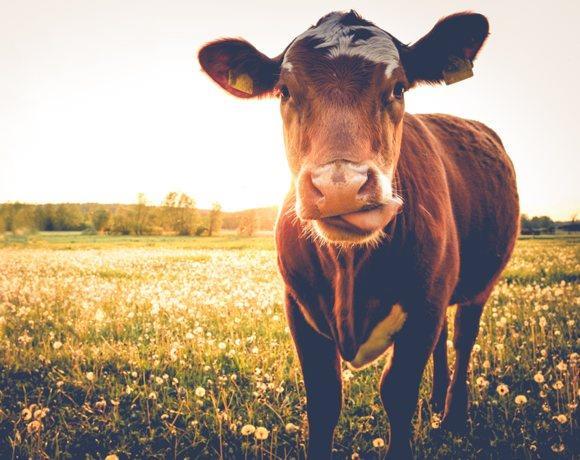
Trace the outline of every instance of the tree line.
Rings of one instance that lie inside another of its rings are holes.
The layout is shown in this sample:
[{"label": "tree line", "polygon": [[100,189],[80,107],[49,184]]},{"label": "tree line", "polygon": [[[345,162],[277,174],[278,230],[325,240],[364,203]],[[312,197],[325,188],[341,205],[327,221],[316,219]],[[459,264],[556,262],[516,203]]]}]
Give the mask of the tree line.
[{"label": "tree line", "polygon": [[214,203],[210,210],[198,209],[194,199],[185,193],[169,192],[160,205],[152,205],[142,193],[138,194],[135,204],[62,203],[58,204],[42,204],[8,203],[0,204],[0,232],[27,233],[38,231],[82,231],[86,233],[114,234],[119,235],[153,235],[212,236],[217,235],[223,230],[237,230],[240,235],[251,236],[260,230],[272,230],[277,212],[275,208],[254,209],[236,212],[224,212],[220,203]]},{"label": "tree line", "polygon": [[[76,203],[42,204],[8,203],[0,204],[0,232],[24,233],[38,231],[83,231],[87,233],[93,233],[125,235],[204,235],[211,236],[218,235],[222,229],[230,231],[235,230],[241,235],[251,236],[260,230],[272,230],[277,216],[277,209],[273,207],[234,212],[224,212],[219,203],[214,203],[210,210],[198,209],[194,199],[184,193],[170,192],[160,205],[152,205],[142,193],[138,194],[135,204],[114,204]],[[569,222],[556,222],[547,216],[535,216],[521,215],[521,233],[525,235],[554,234],[558,228],[563,231],[580,231],[580,225],[573,215]]]}]

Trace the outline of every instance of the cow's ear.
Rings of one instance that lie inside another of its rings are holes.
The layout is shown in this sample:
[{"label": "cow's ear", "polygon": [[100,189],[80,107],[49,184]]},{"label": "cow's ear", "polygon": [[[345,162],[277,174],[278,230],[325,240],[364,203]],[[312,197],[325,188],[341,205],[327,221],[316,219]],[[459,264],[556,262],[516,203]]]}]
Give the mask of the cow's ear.
[{"label": "cow's ear", "polygon": [[472,70],[473,62],[487,37],[489,33],[489,23],[484,15],[472,13],[458,13],[439,20],[430,32],[414,44],[402,50],[402,59],[408,79],[412,83],[437,83],[444,81],[449,84],[468,78],[473,75]]},{"label": "cow's ear", "polygon": [[202,67],[214,81],[231,94],[243,98],[249,98],[271,94],[275,85],[278,81],[282,59],[282,55],[272,59],[266,56],[245,40],[237,39],[222,39],[210,43],[201,48],[198,54],[198,58]]}]

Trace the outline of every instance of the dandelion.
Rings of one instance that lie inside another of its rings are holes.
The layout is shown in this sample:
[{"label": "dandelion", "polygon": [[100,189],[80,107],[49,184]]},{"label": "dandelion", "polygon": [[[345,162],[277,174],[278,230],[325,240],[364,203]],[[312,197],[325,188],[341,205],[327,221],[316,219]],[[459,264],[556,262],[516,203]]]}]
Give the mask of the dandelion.
[{"label": "dandelion", "polygon": [[119,457],[115,454],[110,454],[105,457],[105,460],[119,460]]},{"label": "dandelion", "polygon": [[567,416],[564,414],[559,414],[559,415],[552,417],[556,420],[561,424],[566,424],[568,420]]},{"label": "dandelion", "polygon": [[32,417],[32,411],[28,408],[26,408],[22,410],[21,415],[23,420],[26,421],[30,420]]},{"label": "dandelion", "polygon": [[86,377],[88,381],[93,382],[95,380],[95,376],[94,373],[89,371],[89,372],[86,373]]},{"label": "dandelion", "polygon": [[515,397],[515,403],[518,405],[523,405],[527,403],[528,401],[526,396],[520,394]]},{"label": "dandelion", "polygon": [[379,449],[384,447],[385,445],[385,443],[383,439],[381,438],[375,438],[372,442],[373,447]]},{"label": "dandelion", "polygon": [[489,386],[489,381],[484,378],[485,377],[480,376],[476,378],[476,382],[477,386],[483,389]]},{"label": "dandelion", "polygon": [[39,432],[42,428],[42,423],[38,420],[34,420],[27,425],[27,430],[29,434],[35,433]]},{"label": "dandelion", "polygon": [[98,411],[103,412],[105,409],[107,404],[105,400],[103,399],[101,400],[100,400],[95,403],[95,407]]},{"label": "dandelion", "polygon": [[269,431],[264,427],[259,427],[257,428],[256,429],[254,435],[256,439],[261,441],[267,439],[269,435]]},{"label": "dandelion", "polygon": [[155,376],[155,380],[156,384],[160,385],[164,383],[164,381],[161,377],[157,376],[156,378]]},{"label": "dandelion", "polygon": [[549,413],[550,411],[550,407],[547,403],[543,403],[542,405],[542,409],[544,412]]},{"label": "dandelion", "polygon": [[153,400],[157,400],[157,393],[154,391],[153,391],[149,393],[148,398],[148,399]]},{"label": "dandelion", "polygon": [[566,371],[568,367],[566,363],[564,361],[560,361],[557,365],[557,369],[561,372],[565,372]]},{"label": "dandelion", "polygon": [[547,321],[545,317],[543,315],[539,320],[539,324],[541,328],[543,328],[547,325]]},{"label": "dandelion", "polygon": [[434,414],[431,420],[431,426],[433,429],[437,429],[440,428],[441,421],[440,417],[436,414]]},{"label": "dandelion", "polygon": [[57,350],[61,348],[63,344],[59,341],[55,341],[52,346],[53,346],[53,349]]},{"label": "dandelion", "polygon": [[563,382],[560,379],[553,384],[553,388],[557,390],[561,390],[564,386]]},{"label": "dandelion", "polygon": [[504,384],[499,384],[496,390],[497,392],[500,396],[504,396],[508,394],[509,392],[509,388],[508,386]]},{"label": "dandelion", "polygon": [[206,390],[202,387],[200,386],[195,389],[195,395],[200,398],[202,398],[205,396],[206,392]]},{"label": "dandelion", "polygon": [[295,434],[297,431],[298,433],[299,428],[298,426],[290,422],[285,425],[285,431],[289,434]]},{"label": "dandelion", "polygon": [[354,376],[354,375],[350,369],[345,369],[342,374],[343,380],[347,382],[351,380]]},{"label": "dandelion", "polygon": [[253,434],[256,430],[255,426],[250,424],[243,425],[240,431],[243,436],[248,436]]},{"label": "dandelion", "polygon": [[537,372],[534,376],[533,378],[536,383],[540,384],[544,382],[546,380],[541,372]]}]

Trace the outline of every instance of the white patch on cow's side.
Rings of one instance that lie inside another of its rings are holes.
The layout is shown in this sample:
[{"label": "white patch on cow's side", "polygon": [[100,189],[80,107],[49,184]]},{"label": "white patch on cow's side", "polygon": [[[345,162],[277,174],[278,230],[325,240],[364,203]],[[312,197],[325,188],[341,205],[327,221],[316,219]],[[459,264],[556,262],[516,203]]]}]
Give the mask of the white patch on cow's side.
[{"label": "white patch on cow's side", "polygon": [[293,67],[292,63],[288,61],[284,61],[281,67],[289,72],[291,72],[293,68]]},{"label": "white patch on cow's side", "polygon": [[[308,30],[296,38],[294,43],[308,37],[316,38],[323,41],[315,48],[326,49],[329,57],[348,56],[359,56],[373,62],[386,64],[386,75],[390,78],[392,71],[400,65],[400,58],[398,50],[391,36],[380,28],[370,25],[344,25],[340,23],[342,13],[333,13],[326,20],[317,26]],[[373,36],[365,40],[352,41],[355,31],[364,29],[372,32]],[[291,50],[292,44],[286,53]]]},{"label": "white patch on cow's side", "polygon": [[405,322],[407,315],[399,304],[395,304],[392,308],[391,312],[380,322],[374,328],[368,338],[360,347],[354,359],[348,363],[353,369],[360,369],[370,364],[384,354],[393,343],[393,335],[400,331]]}]

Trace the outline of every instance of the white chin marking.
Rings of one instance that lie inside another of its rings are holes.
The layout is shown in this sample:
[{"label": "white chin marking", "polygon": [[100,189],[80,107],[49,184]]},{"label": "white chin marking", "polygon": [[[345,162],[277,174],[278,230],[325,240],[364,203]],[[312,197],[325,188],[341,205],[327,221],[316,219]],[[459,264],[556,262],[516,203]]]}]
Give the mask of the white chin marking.
[{"label": "white chin marking", "polygon": [[[324,41],[315,48],[326,49],[329,57],[348,56],[359,56],[373,62],[386,64],[387,68],[386,75],[390,78],[392,71],[400,65],[400,58],[398,50],[391,36],[383,30],[373,25],[345,25],[340,23],[341,13],[330,14],[326,20],[317,26],[308,30],[296,38],[294,42],[310,36]],[[373,35],[367,39],[353,41],[353,34],[358,30],[369,30]],[[292,44],[286,53],[291,50]]]}]

